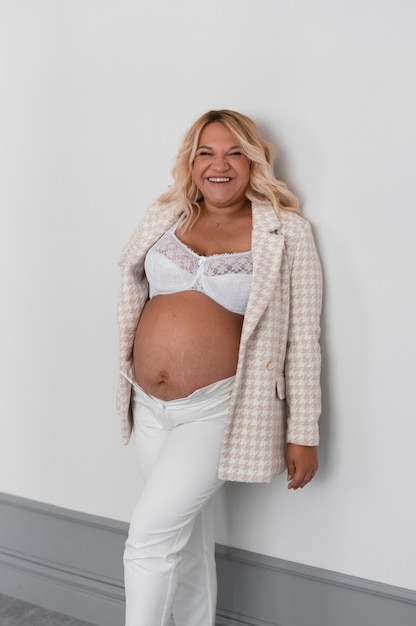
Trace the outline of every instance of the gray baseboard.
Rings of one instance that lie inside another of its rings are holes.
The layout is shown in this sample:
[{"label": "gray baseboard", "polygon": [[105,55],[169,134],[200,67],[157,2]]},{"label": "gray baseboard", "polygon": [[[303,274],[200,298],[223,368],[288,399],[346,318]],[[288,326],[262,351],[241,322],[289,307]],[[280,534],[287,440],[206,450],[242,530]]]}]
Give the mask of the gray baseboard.
[{"label": "gray baseboard", "polygon": [[[49,608],[101,626],[122,626],[124,611],[122,556],[127,530],[127,524],[60,508],[0,493],[0,592]],[[416,626],[416,591],[399,588],[224,546],[217,546],[217,563],[219,586],[217,626]]]},{"label": "gray baseboard", "polygon": [[127,524],[77,512],[9,495],[0,494],[0,592],[102,626],[121,626],[124,621],[124,595],[122,561],[122,554],[127,531]]},{"label": "gray baseboard", "polygon": [[404,589],[330,571],[223,546],[217,546],[217,563],[219,587],[217,626],[416,626],[416,591]]}]

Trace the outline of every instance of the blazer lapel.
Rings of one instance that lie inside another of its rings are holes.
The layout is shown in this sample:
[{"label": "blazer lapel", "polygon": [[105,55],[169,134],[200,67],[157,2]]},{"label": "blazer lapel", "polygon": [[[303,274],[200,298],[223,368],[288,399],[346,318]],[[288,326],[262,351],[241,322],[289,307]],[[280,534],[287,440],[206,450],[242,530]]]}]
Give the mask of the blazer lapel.
[{"label": "blazer lapel", "polygon": [[123,251],[120,263],[122,270],[122,285],[118,311],[120,328],[120,357],[123,373],[131,377],[132,373],[131,364],[131,357],[135,331],[142,310],[148,296],[148,286],[144,271],[144,261],[146,253],[153,243],[163,235],[175,221],[178,217],[178,210],[173,205],[163,206],[155,204],[139,225],[131,239]]},{"label": "blazer lapel", "polygon": [[143,261],[145,255],[148,250],[173,224],[179,217],[182,212],[177,207],[175,204],[165,205],[160,205],[156,204],[151,208],[151,212],[143,219],[135,233],[123,252],[121,264],[130,265],[135,265]]},{"label": "blazer lapel", "polygon": [[252,238],[253,273],[249,299],[243,325],[241,342],[245,343],[256,327],[270,300],[279,279],[281,263],[284,247],[284,236],[280,233],[281,223],[271,206],[265,206],[253,205],[252,210],[253,225]]}]

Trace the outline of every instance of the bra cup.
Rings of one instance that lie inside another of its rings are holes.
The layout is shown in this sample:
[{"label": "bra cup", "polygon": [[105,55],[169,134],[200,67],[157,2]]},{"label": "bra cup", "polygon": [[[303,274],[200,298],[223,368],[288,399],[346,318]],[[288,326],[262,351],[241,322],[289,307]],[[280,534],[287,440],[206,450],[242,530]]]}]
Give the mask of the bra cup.
[{"label": "bra cup", "polygon": [[156,295],[168,294],[191,289],[194,282],[194,275],[183,269],[168,258],[157,252],[151,250],[146,254],[145,265],[145,271],[149,286],[149,297],[152,298]]},{"label": "bra cup", "polygon": [[206,295],[219,304],[230,311],[244,315],[247,307],[251,282],[251,275],[245,274],[224,274],[226,275],[212,277],[208,276],[204,276],[201,280],[201,284]]},{"label": "bra cup", "polygon": [[200,291],[228,310],[244,315],[246,309],[249,295],[252,273],[252,256],[251,252],[217,254],[206,257],[199,255],[182,243],[174,234],[176,224],[160,238],[149,250],[145,259],[145,271],[149,286],[149,297],[152,298],[157,295],[165,295],[182,291],[193,290]]}]

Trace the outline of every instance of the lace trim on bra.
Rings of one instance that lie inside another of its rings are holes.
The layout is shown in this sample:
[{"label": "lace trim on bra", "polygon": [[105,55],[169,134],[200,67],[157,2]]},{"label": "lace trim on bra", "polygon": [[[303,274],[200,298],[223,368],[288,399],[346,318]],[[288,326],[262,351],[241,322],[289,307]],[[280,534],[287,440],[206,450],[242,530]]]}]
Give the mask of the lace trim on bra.
[{"label": "lace trim on bra", "polygon": [[170,230],[153,246],[152,251],[160,253],[189,274],[196,274],[202,259],[204,266],[204,275],[217,276],[228,274],[252,274],[252,255],[251,251],[231,253],[219,253],[207,256],[200,255],[195,252],[185,244],[179,240],[174,231]]}]

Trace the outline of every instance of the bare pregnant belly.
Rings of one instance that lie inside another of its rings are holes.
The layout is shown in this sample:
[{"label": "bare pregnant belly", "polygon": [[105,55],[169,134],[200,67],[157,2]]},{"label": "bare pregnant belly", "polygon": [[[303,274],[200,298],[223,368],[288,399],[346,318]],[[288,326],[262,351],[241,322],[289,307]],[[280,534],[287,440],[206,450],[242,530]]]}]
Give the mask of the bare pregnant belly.
[{"label": "bare pregnant belly", "polygon": [[204,294],[195,291],[187,291],[174,294],[157,296],[147,302],[140,319],[136,333],[134,345],[134,358],[135,376],[138,383],[146,392],[162,399],[167,400],[185,397],[197,389],[235,374],[237,364],[243,316],[226,310]]}]

